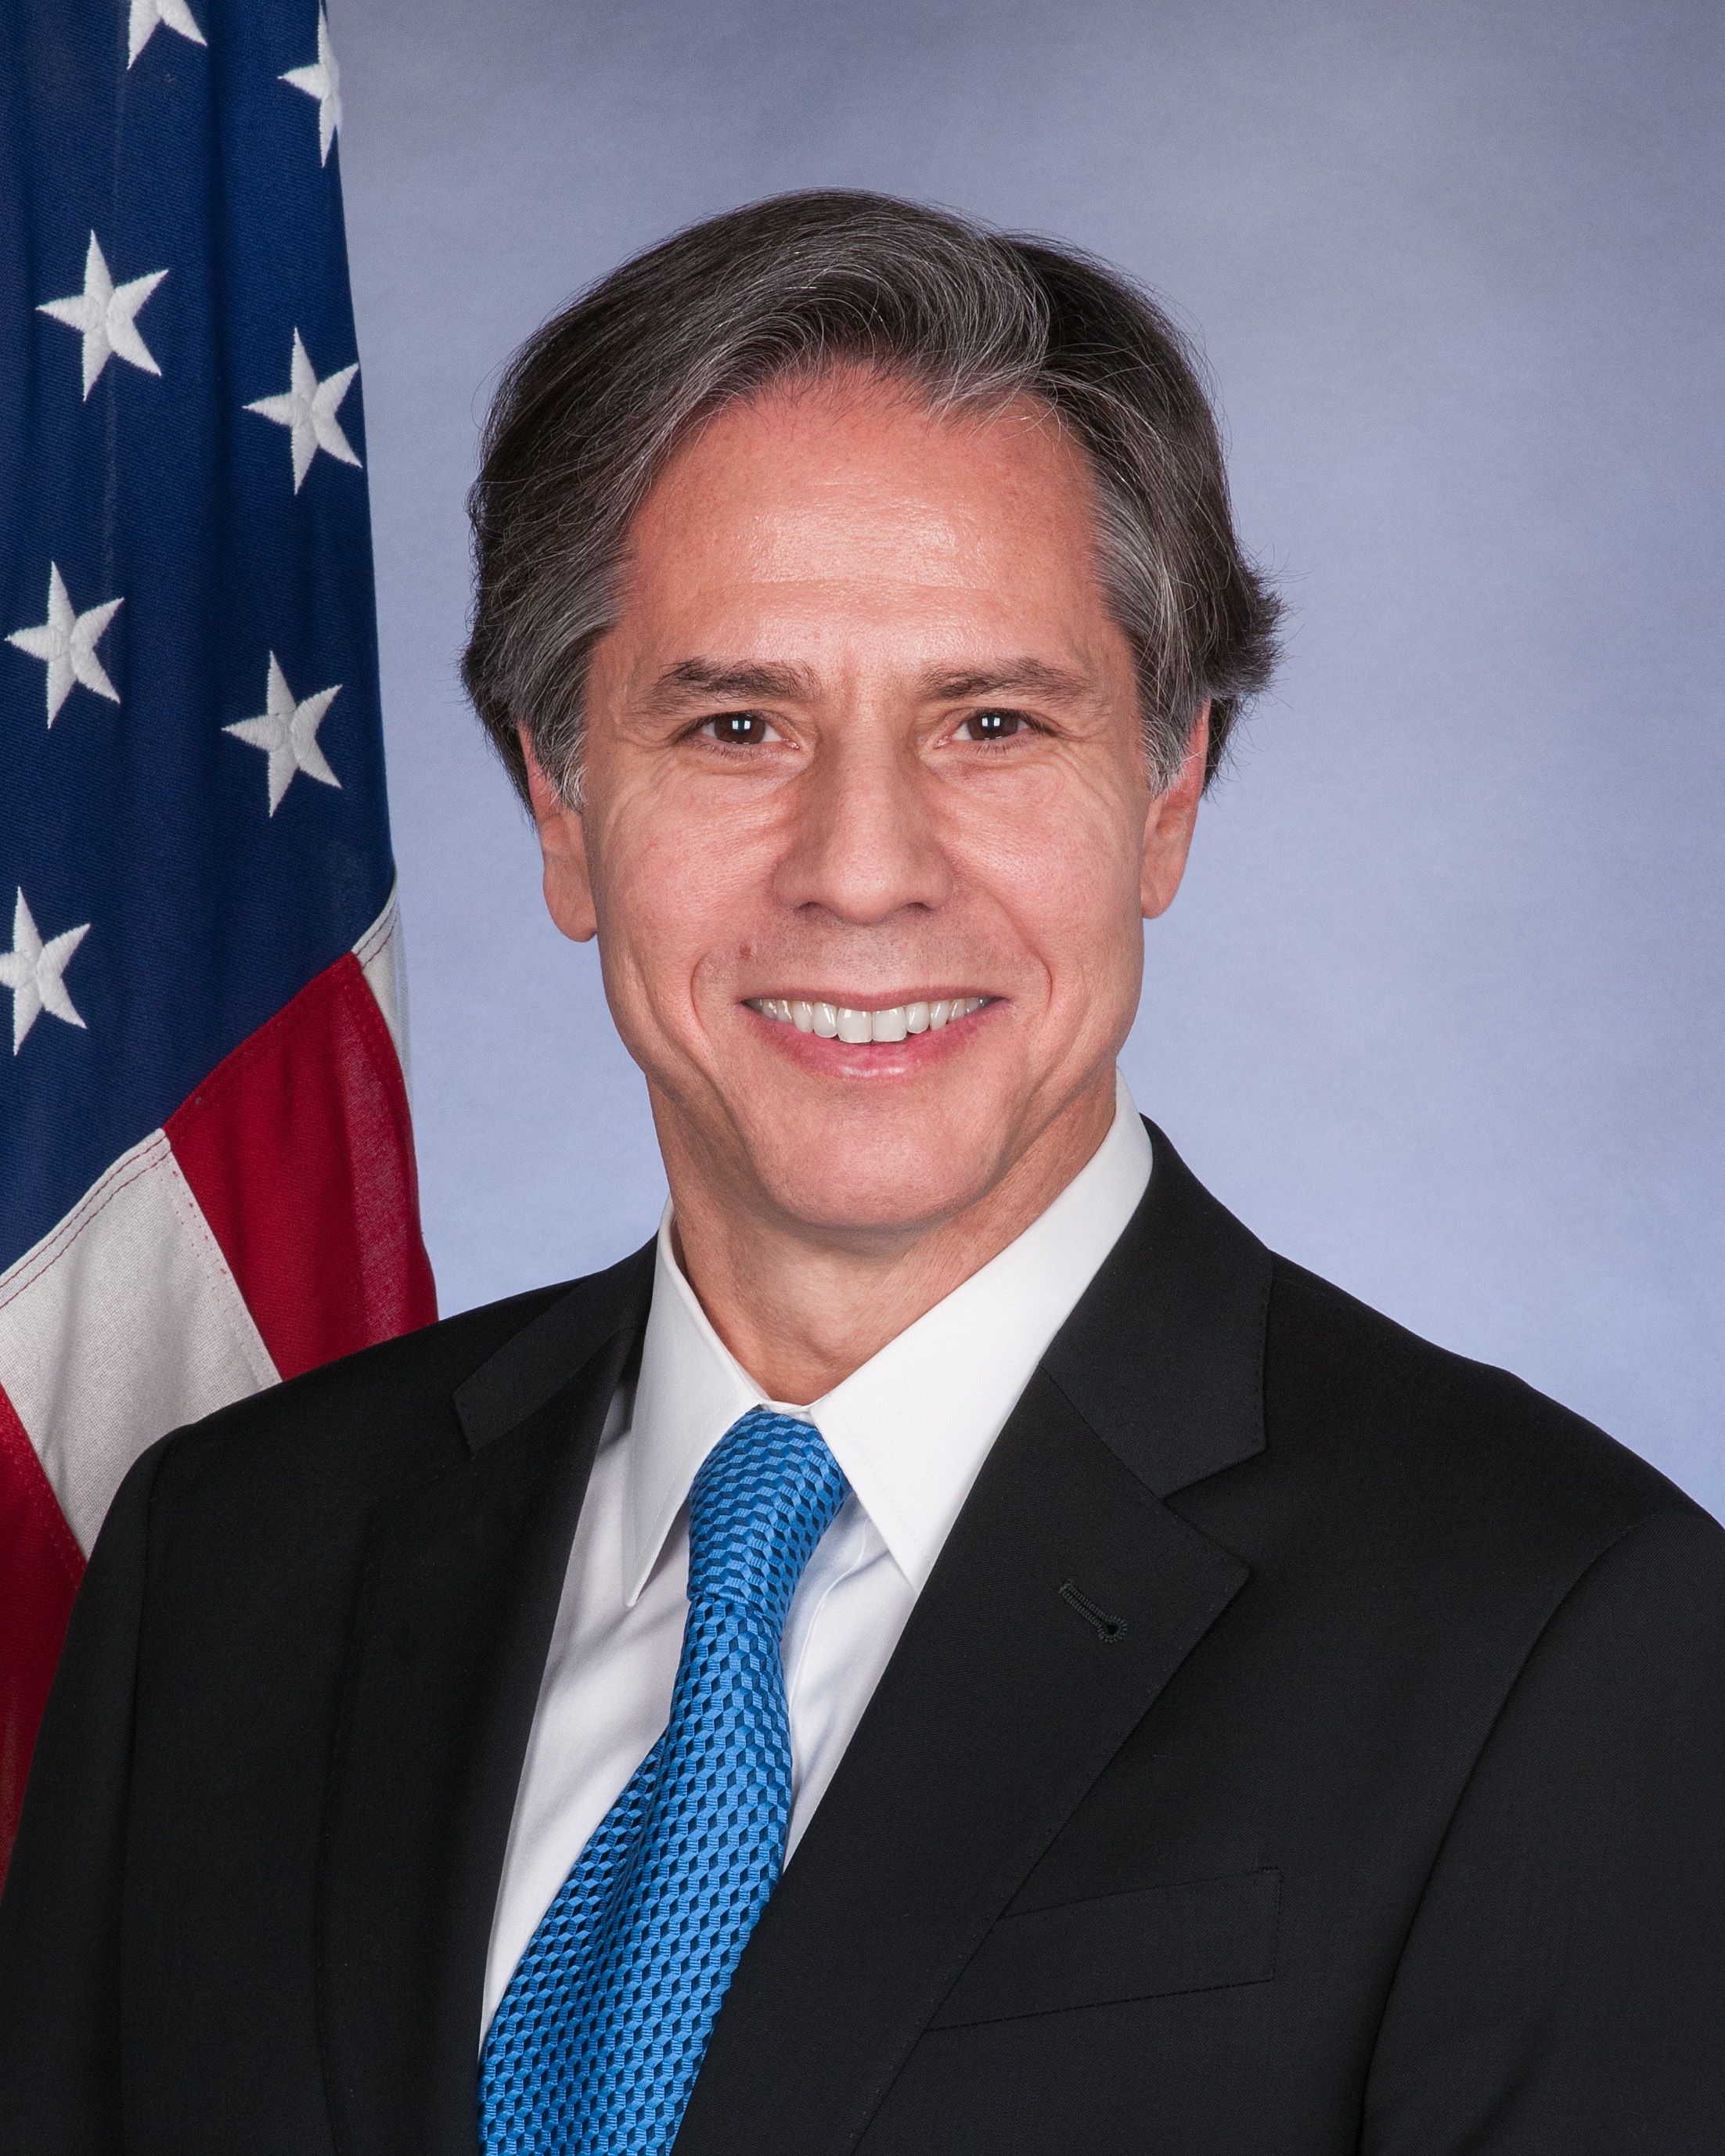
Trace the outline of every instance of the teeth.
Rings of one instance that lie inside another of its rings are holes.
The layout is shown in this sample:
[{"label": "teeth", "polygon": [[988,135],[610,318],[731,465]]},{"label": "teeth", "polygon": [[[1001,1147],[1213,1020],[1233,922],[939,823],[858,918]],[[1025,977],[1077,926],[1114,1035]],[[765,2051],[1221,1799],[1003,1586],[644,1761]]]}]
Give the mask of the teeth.
[{"label": "teeth", "polygon": [[902,1042],[907,1035],[940,1029],[951,1021],[980,1009],[988,999],[982,995],[912,1004],[872,1012],[854,1008],[799,999],[754,998],[751,1007],[778,1022],[792,1024],[799,1031],[827,1039],[837,1038],[850,1045]]}]

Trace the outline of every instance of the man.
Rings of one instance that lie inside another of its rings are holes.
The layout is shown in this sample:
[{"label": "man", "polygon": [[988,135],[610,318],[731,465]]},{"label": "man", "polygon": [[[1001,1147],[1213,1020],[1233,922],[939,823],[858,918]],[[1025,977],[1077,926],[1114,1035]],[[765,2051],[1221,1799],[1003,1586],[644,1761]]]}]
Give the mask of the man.
[{"label": "man", "polygon": [[549,907],[567,935],[598,938],[612,1011],[648,1082],[672,1197],[656,1243],[603,1275],[470,1314],[300,1380],[163,1441],[126,1481],[93,1562],[44,1730],[0,1928],[0,2138],[18,2152],[615,2152],[1266,2151],[1279,2156],[1701,2155],[1725,2133],[1725,1538],[1653,1471],[1512,1378],[1433,1349],[1261,1248],[1136,1116],[1113,1068],[1139,997],[1142,927],[1175,896],[1202,788],[1269,660],[1274,608],[1235,542],[1215,429],[1168,322],[1099,265],[877,197],[825,193],[766,203],[701,226],[624,268],[534,337],[502,386],[475,500],[480,588],[467,680],[538,822]]}]

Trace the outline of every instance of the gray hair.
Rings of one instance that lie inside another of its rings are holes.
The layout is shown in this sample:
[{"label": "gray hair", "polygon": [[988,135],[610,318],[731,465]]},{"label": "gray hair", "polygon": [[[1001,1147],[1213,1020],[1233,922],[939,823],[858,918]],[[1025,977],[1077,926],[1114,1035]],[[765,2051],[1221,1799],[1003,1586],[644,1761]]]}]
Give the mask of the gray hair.
[{"label": "gray hair", "polygon": [[1038,403],[1085,452],[1094,479],[1098,571],[1111,610],[1135,654],[1147,762],[1158,791],[1178,776],[1199,712],[1209,704],[1209,783],[1243,703],[1270,678],[1280,603],[1241,551],[1234,531],[1221,447],[1196,358],[1168,316],[1117,272],[1072,249],[993,232],[951,214],[870,192],[819,190],[773,198],[699,223],[624,264],[549,321],[513,357],[493,403],[470,507],[475,539],[476,598],[463,672],[469,695],[520,793],[527,788],[518,727],[566,801],[578,803],[587,665],[593,646],[618,619],[631,524],[656,479],[690,434],[720,408],[787,382],[859,365],[916,388],[937,413],[988,413],[1021,398]]}]

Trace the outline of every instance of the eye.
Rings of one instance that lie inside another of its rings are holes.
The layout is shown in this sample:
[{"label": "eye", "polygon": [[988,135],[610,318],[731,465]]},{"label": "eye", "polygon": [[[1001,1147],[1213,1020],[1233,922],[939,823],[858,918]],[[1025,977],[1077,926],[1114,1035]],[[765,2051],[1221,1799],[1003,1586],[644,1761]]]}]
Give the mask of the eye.
[{"label": "eye", "polygon": [[768,719],[759,712],[740,711],[721,714],[702,721],[700,730],[711,738],[726,746],[750,747],[762,745],[778,737]]},{"label": "eye", "polygon": [[972,713],[962,723],[961,731],[971,740],[979,742],[997,742],[1010,737],[1024,731],[1027,723],[1022,714],[1009,711],[990,709]]}]

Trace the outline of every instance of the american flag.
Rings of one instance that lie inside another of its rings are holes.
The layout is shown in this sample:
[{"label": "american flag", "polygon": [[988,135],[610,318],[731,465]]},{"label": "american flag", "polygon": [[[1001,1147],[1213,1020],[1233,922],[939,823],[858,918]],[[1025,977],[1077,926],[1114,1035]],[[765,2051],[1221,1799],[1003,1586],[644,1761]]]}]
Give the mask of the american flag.
[{"label": "american flag", "polygon": [[29,1753],[78,1578],[119,1481],[154,1438],[254,1389],[433,1318],[434,1288],[421,1239],[403,1064],[401,958],[384,785],[362,401],[339,189],[340,74],[319,0],[0,0],[0,1868],[9,1847]]}]

